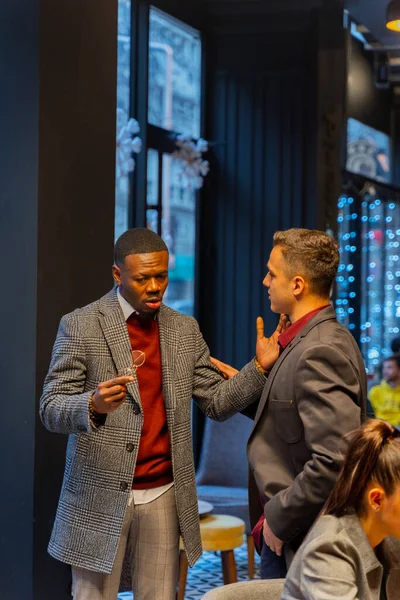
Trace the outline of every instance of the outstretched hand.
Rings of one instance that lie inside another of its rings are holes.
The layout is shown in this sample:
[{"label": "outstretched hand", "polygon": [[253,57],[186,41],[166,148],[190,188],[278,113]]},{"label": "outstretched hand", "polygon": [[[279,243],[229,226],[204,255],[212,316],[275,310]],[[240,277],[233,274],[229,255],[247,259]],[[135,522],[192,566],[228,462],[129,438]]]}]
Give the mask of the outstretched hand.
[{"label": "outstretched hand", "polygon": [[219,370],[225,379],[230,379],[239,372],[238,371],[238,370],[233,367],[218,360],[210,356],[210,360],[213,365]]},{"label": "outstretched hand", "polygon": [[269,338],[266,338],[264,334],[264,322],[262,317],[257,317],[256,324],[257,335],[256,352],[257,359],[261,366],[267,371],[271,370],[279,355],[279,348],[278,341],[279,335],[289,327],[290,323],[287,318],[283,313],[280,317],[277,327],[273,333]]}]

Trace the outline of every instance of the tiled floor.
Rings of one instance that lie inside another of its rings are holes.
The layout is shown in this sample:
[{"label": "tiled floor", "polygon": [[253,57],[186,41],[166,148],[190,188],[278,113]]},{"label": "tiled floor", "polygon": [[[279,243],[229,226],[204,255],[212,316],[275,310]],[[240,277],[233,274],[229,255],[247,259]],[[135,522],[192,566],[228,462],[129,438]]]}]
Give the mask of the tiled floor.
[{"label": "tiled floor", "polygon": [[[220,555],[209,552],[204,552],[202,556],[193,568],[188,571],[187,583],[185,596],[185,600],[200,600],[206,591],[223,584],[222,575],[221,560]],[[248,579],[247,564],[247,548],[245,542],[243,546],[235,550],[235,555],[238,577],[238,581],[244,581]],[[119,600],[133,600],[133,594],[125,592],[119,595]],[[259,562],[259,558],[256,553],[256,578],[258,578]]]}]

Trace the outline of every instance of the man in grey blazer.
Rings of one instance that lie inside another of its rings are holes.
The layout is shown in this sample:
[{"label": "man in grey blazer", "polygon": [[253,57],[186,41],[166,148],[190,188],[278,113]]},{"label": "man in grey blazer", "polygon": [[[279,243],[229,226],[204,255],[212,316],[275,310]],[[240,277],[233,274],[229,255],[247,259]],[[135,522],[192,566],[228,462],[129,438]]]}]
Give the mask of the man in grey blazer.
[{"label": "man in grey blazer", "polygon": [[250,508],[253,525],[257,522],[262,535],[261,574],[263,578],[285,577],[286,566],[325,503],[336,479],[342,458],[346,434],[358,426],[365,415],[366,397],[366,377],[363,361],[355,341],[347,329],[337,322],[335,312],[330,303],[330,293],[339,263],[338,246],[331,237],[321,231],[293,229],[275,233],[274,244],[267,264],[268,272],[263,283],[267,287],[272,311],[289,315],[291,326],[279,336],[280,356],[267,377],[261,399],[256,407],[255,422],[248,444],[248,456],[251,469]]},{"label": "man in grey blazer", "polygon": [[103,298],[62,317],[40,405],[40,417],[49,431],[69,435],[63,484],[49,548],[51,556],[72,566],[74,600],[116,600],[127,539],[132,553],[132,579],[136,600],[175,600],[178,565],[179,534],[183,540],[189,562],[192,566],[202,553],[192,450],[190,418],[192,396],[207,416],[220,420],[225,419],[259,399],[265,382],[264,372],[274,363],[278,355],[277,337],[284,327],[282,321],[271,338],[265,338],[258,328],[257,357],[246,365],[235,378],[226,381],[209,361],[209,352],[194,318],[178,313],[161,303],[168,281],[168,250],[161,238],[149,230],[140,228],[126,231],[116,243],[113,273],[116,287]]}]

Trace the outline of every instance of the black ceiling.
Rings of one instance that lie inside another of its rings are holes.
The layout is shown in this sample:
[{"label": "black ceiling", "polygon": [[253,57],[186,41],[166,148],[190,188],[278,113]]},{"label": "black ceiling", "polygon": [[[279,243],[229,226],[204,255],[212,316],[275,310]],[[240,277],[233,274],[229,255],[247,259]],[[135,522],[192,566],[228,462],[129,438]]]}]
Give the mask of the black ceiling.
[{"label": "black ceiling", "polygon": [[345,0],[346,7],[355,20],[367,27],[378,41],[385,45],[400,45],[400,33],[392,32],[387,29],[385,25],[386,21],[386,10],[389,0]]},{"label": "black ceiling", "polygon": [[[262,15],[282,15],[282,13],[299,13],[328,4],[334,0],[199,0],[206,5],[208,15],[216,17]],[[367,27],[375,38],[384,45],[400,45],[400,33],[391,32],[386,27],[386,8],[390,0],[343,0],[346,8],[357,22]]]},{"label": "black ceiling", "polygon": [[262,13],[267,14],[280,13],[290,11],[297,11],[320,6],[325,0],[203,0],[208,8],[209,12],[222,14],[233,13],[241,14],[256,13],[260,14]]}]

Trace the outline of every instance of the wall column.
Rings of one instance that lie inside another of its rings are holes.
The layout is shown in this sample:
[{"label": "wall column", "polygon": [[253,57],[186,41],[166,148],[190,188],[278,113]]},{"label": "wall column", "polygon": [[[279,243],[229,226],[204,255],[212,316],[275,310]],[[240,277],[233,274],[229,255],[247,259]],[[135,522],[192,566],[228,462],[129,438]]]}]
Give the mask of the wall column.
[{"label": "wall column", "polygon": [[0,353],[2,433],[0,437],[1,509],[0,587],[2,598],[9,600],[69,600],[70,570],[48,556],[46,550],[55,514],[63,471],[66,437],[48,433],[38,419],[38,403],[59,321],[63,314],[100,296],[112,286],[111,270],[114,229],[115,134],[117,34],[117,0],[3,0],[0,11],[0,41],[3,64],[0,114],[3,118],[0,169],[0,257],[3,283],[1,296]]}]

